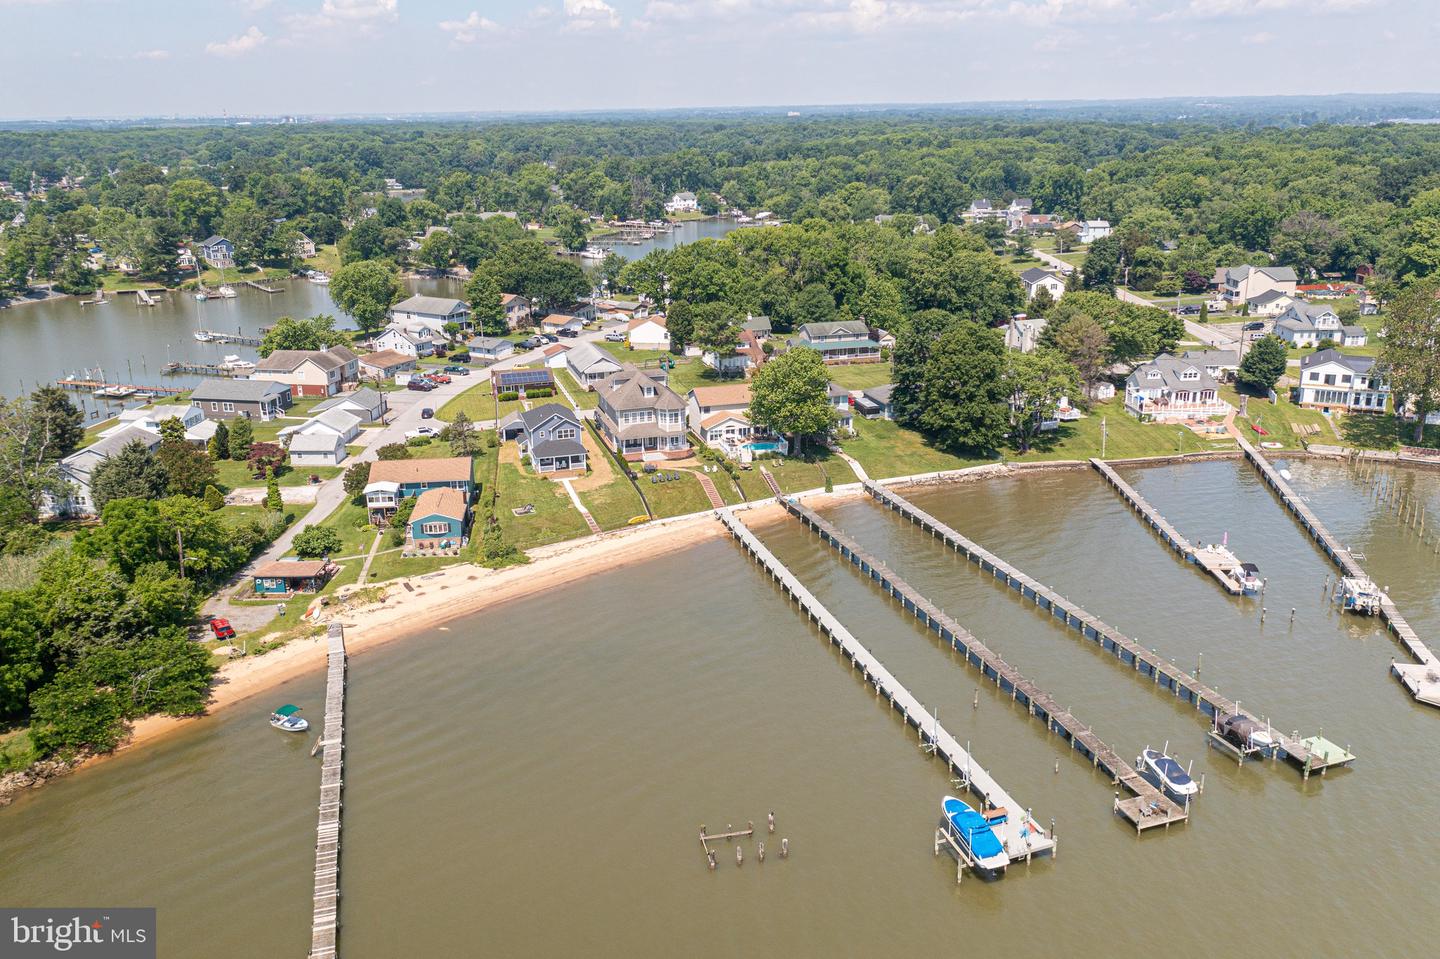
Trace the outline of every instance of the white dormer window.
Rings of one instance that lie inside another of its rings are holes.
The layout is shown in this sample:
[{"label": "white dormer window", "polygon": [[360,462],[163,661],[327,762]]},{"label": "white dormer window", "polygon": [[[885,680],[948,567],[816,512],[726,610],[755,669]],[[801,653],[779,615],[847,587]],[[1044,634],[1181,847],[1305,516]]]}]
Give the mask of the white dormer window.
[{"label": "white dormer window", "polygon": [[1182,380],[1190,381],[1199,380],[1199,372],[1193,369],[1189,369],[1182,372],[1181,377]]},{"label": "white dormer window", "polygon": [[1157,380],[1162,378],[1162,375],[1159,370],[1153,369],[1148,371],[1146,375],[1148,379]]},{"label": "white dormer window", "polygon": [[656,393],[655,389],[649,385],[642,388],[643,395],[648,398],[654,397]]}]

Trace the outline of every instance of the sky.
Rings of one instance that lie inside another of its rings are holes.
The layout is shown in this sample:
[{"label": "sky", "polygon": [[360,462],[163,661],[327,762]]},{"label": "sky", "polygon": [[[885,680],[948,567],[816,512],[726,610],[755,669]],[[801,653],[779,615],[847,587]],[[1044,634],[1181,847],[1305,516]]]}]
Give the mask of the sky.
[{"label": "sky", "polygon": [[0,83],[0,118],[534,111],[819,104],[940,103],[964,101],[1440,91],[1435,0],[184,0],[0,0],[0,35],[6,63]]}]

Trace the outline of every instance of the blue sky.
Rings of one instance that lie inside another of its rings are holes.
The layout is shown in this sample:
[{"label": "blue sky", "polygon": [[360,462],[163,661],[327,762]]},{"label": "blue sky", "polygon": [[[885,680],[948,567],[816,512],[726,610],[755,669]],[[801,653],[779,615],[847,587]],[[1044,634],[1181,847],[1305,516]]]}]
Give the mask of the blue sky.
[{"label": "blue sky", "polygon": [[0,30],[7,63],[0,89],[0,118],[184,114],[514,111],[748,105],[1419,91],[1440,91],[1433,0],[227,0],[0,0]]}]

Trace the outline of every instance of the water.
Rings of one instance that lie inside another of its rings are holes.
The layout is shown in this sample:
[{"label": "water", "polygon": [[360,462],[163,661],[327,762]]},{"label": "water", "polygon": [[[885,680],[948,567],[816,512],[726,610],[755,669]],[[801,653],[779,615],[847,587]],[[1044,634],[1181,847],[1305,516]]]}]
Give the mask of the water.
[{"label": "water", "polygon": [[755,223],[741,224],[730,218],[712,218],[700,220],[688,220],[675,223],[670,233],[656,233],[654,238],[633,243],[598,238],[594,243],[629,260],[638,259],[657,249],[672,249],[699,239],[722,237],[735,229],[760,225]]},{"label": "water", "polygon": [[[141,307],[133,295],[120,295],[105,305],[81,307],[79,298],[62,298],[20,305],[0,311],[0,395],[14,396],[84,369],[103,369],[107,380],[145,385],[194,386],[200,376],[162,376],[158,370],[168,361],[216,363],[229,353],[256,360],[255,348],[195,341],[192,334],[199,328],[254,336],[280,316],[307,317],[324,313],[335,317],[338,328],[353,328],[353,324],[335,305],[326,286],[295,278],[267,284],[282,291],[272,295],[235,283],[237,298],[199,302],[190,294],[174,291],[157,297],[157,306]],[[409,289],[426,294],[460,296],[461,284],[454,280],[407,280]],[[103,404],[86,395],[76,394],[77,403],[83,398],[88,411],[118,409],[116,404]]]},{"label": "water", "polygon": [[[1436,927],[1431,899],[1440,875],[1434,711],[1414,704],[1385,670],[1398,648],[1372,621],[1340,616],[1320,593],[1330,568],[1248,466],[1231,461],[1123,471],[1186,535],[1229,542],[1268,577],[1268,619],[1175,558],[1094,474],[1061,472],[915,493],[919,505],[1190,669],[1204,652],[1203,679],[1282,723],[1350,745],[1360,763],[1304,784],[1290,766],[1246,765],[1207,750],[1197,718],[892,514],[864,500],[824,512],[1069,707],[1125,756],[1165,742],[1207,782],[1190,824],[1140,839],[1110,812],[1111,786],[791,520],[757,527],[767,544],[941,719],[1042,823],[1056,817],[1061,853],[995,882],[954,884],[953,863],[930,852],[939,801],[951,789],[944,771],[732,542],[718,540],[586,579],[354,658],[350,675],[341,947],[349,959],[403,955],[810,955],[943,954],[970,949],[1102,957],[1151,949],[1162,938],[1168,956],[1422,956]],[[280,701],[320,708],[322,683],[317,673],[143,750],[57,782],[0,811],[0,903],[159,905],[162,956],[300,955],[307,944],[317,767],[301,741],[269,730],[263,712]],[[1335,465],[1298,463],[1295,482],[1342,538],[1361,547],[1423,637],[1440,636],[1436,559]],[[723,845],[717,873],[706,871],[695,832],[763,818],[773,808],[780,823],[763,866],[748,842],[743,869]],[[1418,493],[1440,503],[1440,476],[1402,474]],[[775,858],[779,835],[791,838],[792,859]]]}]

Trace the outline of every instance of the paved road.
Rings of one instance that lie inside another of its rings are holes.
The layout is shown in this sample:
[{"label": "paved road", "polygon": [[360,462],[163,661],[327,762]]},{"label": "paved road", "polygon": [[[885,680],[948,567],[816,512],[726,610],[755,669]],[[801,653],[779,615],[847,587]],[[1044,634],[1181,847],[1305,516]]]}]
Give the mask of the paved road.
[{"label": "paved road", "polygon": [[1043,263],[1058,271],[1063,275],[1067,275],[1075,270],[1075,266],[1047,252],[1031,248],[1030,252]]},{"label": "paved road", "polygon": [[[404,443],[406,431],[430,422],[421,417],[421,409],[428,407],[438,411],[445,403],[482,382],[491,370],[511,368],[543,359],[542,349],[537,349],[516,355],[483,368],[477,368],[467,376],[453,376],[451,384],[443,384],[428,392],[401,390],[385,393],[389,408],[386,415],[387,425],[380,429],[365,430],[365,451],[345,460],[346,466],[359,462],[374,462],[377,448],[393,443]],[[269,548],[240,571],[216,594],[207,601],[203,609],[206,614],[227,616],[241,632],[261,626],[275,614],[275,607],[239,606],[230,603],[229,598],[238,584],[250,578],[254,570],[266,563],[278,559],[288,552],[295,536],[302,530],[322,522],[346,501],[342,475],[318,485],[315,505],[309,512],[274,541]],[[603,336],[599,331],[591,331],[567,342],[574,343],[598,340]]]}]

